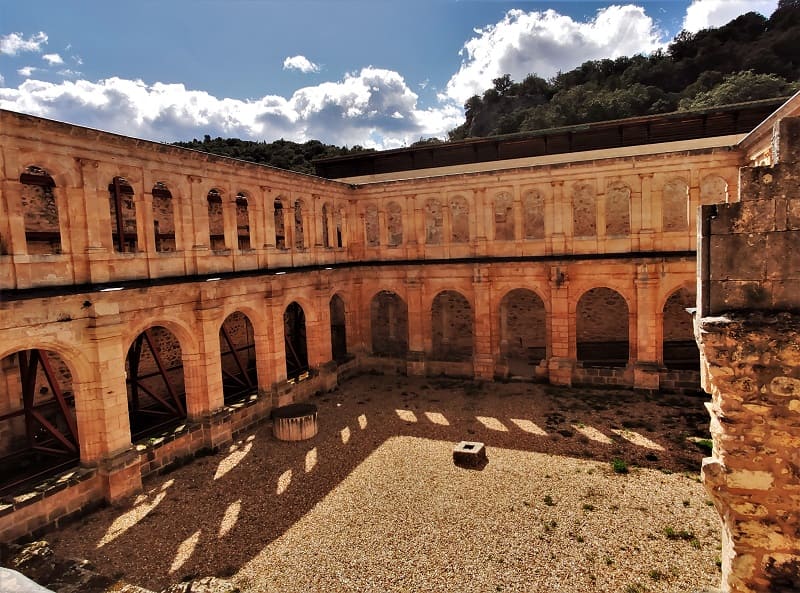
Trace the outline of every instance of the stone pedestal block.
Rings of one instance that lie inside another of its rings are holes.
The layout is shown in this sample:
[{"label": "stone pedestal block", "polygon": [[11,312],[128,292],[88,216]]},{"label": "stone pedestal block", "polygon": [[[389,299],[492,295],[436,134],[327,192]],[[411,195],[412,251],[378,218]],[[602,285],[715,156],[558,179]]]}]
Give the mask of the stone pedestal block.
[{"label": "stone pedestal block", "polygon": [[484,443],[476,442],[460,441],[453,450],[453,460],[456,465],[470,467],[479,467],[487,462],[487,458],[486,449]]},{"label": "stone pedestal block", "polygon": [[101,461],[97,469],[103,485],[103,494],[106,501],[112,504],[120,502],[142,490],[142,486],[140,462],[140,454],[132,448],[110,458]]}]

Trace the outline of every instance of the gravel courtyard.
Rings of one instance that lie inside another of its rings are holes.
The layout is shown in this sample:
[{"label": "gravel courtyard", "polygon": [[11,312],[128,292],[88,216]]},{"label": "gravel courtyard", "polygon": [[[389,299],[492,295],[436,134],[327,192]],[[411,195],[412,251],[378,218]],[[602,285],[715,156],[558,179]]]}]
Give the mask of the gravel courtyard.
[{"label": "gravel courtyard", "polygon": [[[103,572],[155,590],[194,574],[229,577],[245,592],[297,593],[331,591],[619,592],[626,593],[695,591],[718,584],[719,520],[697,478],[703,451],[686,437],[704,437],[708,423],[701,398],[666,395],[647,396],[618,390],[564,389],[529,383],[490,384],[450,379],[363,375],[344,383],[337,391],[311,398],[319,406],[320,432],[313,440],[290,444],[273,440],[268,422],[239,436],[230,449],[145,481],[144,492],[124,508],[106,508],[49,537],[58,555],[89,558]],[[453,466],[452,446],[461,439],[486,442],[490,462],[480,471]]]}]

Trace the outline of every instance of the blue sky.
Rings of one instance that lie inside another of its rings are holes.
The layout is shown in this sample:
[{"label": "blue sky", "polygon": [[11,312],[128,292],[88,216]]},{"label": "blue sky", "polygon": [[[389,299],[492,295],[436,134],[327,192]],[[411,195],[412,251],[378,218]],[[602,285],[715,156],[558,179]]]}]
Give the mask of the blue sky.
[{"label": "blue sky", "polygon": [[295,140],[319,139],[329,143],[387,148],[406,145],[423,137],[441,136],[463,121],[463,101],[490,86],[492,78],[508,72],[518,81],[531,71],[545,77],[592,59],[649,52],[668,42],[682,27],[693,31],[719,25],[751,9],[769,16],[778,0],[656,0],[622,4],[577,1],[521,2],[486,0],[142,0],[127,2],[84,0],[17,0],[0,4],[0,107],[158,141],[200,138],[205,134],[271,141],[280,138]]}]

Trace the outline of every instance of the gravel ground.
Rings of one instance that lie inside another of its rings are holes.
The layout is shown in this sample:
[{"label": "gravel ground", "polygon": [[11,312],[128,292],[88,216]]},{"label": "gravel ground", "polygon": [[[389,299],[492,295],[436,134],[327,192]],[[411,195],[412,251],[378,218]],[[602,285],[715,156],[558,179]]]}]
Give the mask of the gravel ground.
[{"label": "gravel ground", "polygon": [[[700,398],[659,395],[650,397],[617,390],[561,389],[535,384],[480,384],[466,381],[363,375],[312,401],[319,406],[320,432],[313,440],[297,443],[277,442],[267,423],[243,435],[228,451],[199,459],[168,474],[146,480],[144,492],[126,507],[102,509],[50,538],[58,555],[89,558],[104,572],[155,590],[194,574],[229,577],[246,593],[264,592],[369,591],[492,592],[497,591],[658,593],[695,591],[718,584],[719,520],[696,476],[703,453],[686,436],[704,436],[708,422]],[[460,439],[486,442],[490,462],[480,471],[454,467],[451,450]],[[623,475],[612,470],[612,459],[622,459],[630,471]]]}]

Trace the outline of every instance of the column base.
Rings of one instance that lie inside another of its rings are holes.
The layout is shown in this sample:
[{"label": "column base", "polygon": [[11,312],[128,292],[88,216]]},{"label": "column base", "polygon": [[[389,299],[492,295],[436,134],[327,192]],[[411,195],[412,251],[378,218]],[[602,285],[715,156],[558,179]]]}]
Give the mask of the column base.
[{"label": "column base", "polygon": [[98,474],[102,480],[104,500],[111,504],[117,504],[135,494],[141,492],[142,487],[140,455],[134,448],[130,448],[109,458],[102,460],[98,464]]},{"label": "column base", "polygon": [[223,446],[232,442],[232,434],[231,415],[229,411],[223,409],[206,416],[201,419],[199,423],[202,427],[204,448],[208,449],[214,452],[219,451]]},{"label": "column base", "polygon": [[490,355],[476,355],[473,359],[473,371],[475,379],[488,380],[492,380],[495,375],[495,366],[493,357]]},{"label": "column base", "polygon": [[547,362],[549,380],[552,385],[572,386],[572,376],[576,361],[573,359],[557,357],[551,357]]},{"label": "column base", "polygon": [[658,391],[660,386],[660,377],[659,372],[660,368],[657,363],[649,362],[637,362],[633,365],[634,383],[634,389],[638,390],[651,392]]},{"label": "column base", "polygon": [[408,351],[406,358],[406,367],[407,375],[412,376],[425,376],[426,371],[425,354],[423,351]]}]

